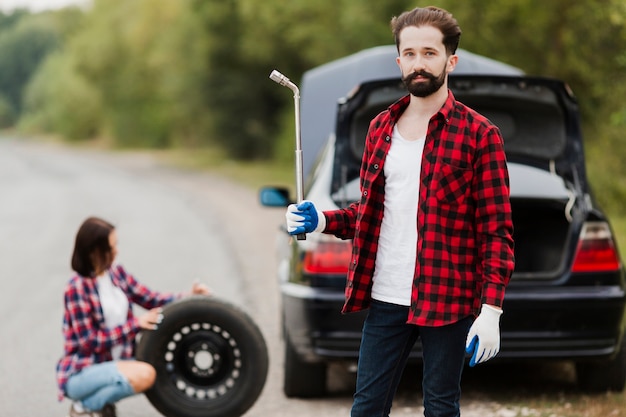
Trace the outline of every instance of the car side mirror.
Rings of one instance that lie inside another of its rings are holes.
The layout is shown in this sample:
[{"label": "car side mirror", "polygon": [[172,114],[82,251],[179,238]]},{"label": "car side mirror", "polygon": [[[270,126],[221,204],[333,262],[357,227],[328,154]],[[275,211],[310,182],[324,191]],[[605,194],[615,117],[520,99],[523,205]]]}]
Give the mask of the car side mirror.
[{"label": "car side mirror", "polygon": [[264,187],[260,189],[259,198],[261,205],[268,207],[284,207],[288,206],[291,202],[289,196],[289,192],[287,188],[279,187]]}]

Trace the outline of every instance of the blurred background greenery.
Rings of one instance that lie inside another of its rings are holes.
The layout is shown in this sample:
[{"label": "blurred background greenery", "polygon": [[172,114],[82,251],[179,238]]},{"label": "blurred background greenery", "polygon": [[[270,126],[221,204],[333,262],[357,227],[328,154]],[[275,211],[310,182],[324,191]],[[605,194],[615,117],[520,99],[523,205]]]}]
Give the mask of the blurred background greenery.
[{"label": "blurred background greenery", "polygon": [[293,97],[268,79],[271,70],[277,68],[297,83],[305,70],[368,47],[394,43],[389,28],[390,17],[417,6],[435,5],[451,10],[464,30],[460,47],[519,67],[529,74],[561,78],[570,84],[580,103],[590,177],[598,201],[612,216],[621,241],[626,234],[626,218],[621,211],[626,195],[626,166],[622,163],[626,111],[626,0],[481,0],[381,1],[371,0],[95,0],[89,9],[70,8],[36,13],[20,10],[0,15],[0,128],[28,134],[52,134],[75,143],[104,143],[115,148],[150,148],[218,155],[221,161],[276,165],[278,173],[293,160]]}]

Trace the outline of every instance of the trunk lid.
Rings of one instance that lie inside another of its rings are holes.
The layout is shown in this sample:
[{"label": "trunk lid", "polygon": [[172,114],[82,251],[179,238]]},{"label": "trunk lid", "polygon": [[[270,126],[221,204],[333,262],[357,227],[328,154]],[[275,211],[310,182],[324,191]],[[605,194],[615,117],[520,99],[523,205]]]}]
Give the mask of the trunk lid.
[{"label": "trunk lid", "polygon": [[[457,99],[487,117],[500,128],[504,141],[511,183],[511,203],[513,207],[516,247],[516,263],[515,280],[554,280],[561,276],[572,264],[578,236],[592,207],[586,178],[577,102],[566,84],[558,80],[520,76],[484,76],[462,75],[449,78],[449,86]],[[339,106],[336,131],[334,168],[331,193],[338,206],[359,199],[359,172],[366,134],[372,118],[406,93],[405,88],[397,78],[363,83],[353,90]]]},{"label": "trunk lid", "polygon": [[[463,75],[450,77],[449,86],[457,99],[487,117],[500,128],[505,144],[508,161],[531,166],[547,171],[562,178],[578,197],[588,193],[577,102],[567,85],[560,81],[546,78],[519,76],[483,76]],[[356,87],[339,105],[336,133],[338,171],[335,177],[333,194],[339,187],[357,177],[367,130],[371,119],[407,92],[398,78],[363,83]]]}]

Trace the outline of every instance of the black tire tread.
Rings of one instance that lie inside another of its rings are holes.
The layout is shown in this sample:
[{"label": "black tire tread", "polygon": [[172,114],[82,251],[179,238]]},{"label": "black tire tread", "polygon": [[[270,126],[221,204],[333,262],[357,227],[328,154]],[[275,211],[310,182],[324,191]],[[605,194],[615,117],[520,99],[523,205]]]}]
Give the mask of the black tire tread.
[{"label": "black tire tread", "polygon": [[301,360],[289,341],[285,336],[285,353],[284,376],[284,382],[283,389],[286,396],[290,398],[310,398],[323,396],[326,392],[327,365],[323,363],[307,363]]},{"label": "black tire tread", "polygon": [[[153,406],[166,417],[237,417],[242,415],[255,403],[261,392],[265,383],[269,366],[267,346],[260,330],[249,316],[241,309],[227,302],[214,297],[192,296],[174,302],[165,306],[163,310],[164,318],[158,330],[143,333],[136,348],[136,357],[153,365],[157,370],[157,379],[153,387],[146,392],[146,396]],[[192,399],[180,394],[168,380],[167,371],[164,370],[164,350],[172,334],[187,324],[198,320],[198,316],[207,318],[210,323],[218,325],[229,332],[236,339],[245,362],[255,365],[243,368],[236,387],[225,396],[206,400]]]},{"label": "black tire tread", "polygon": [[609,360],[602,361],[580,362],[576,364],[576,369],[578,384],[585,391],[592,393],[596,393],[608,391],[622,392],[626,386],[626,334],[622,339],[620,350],[615,357]]}]

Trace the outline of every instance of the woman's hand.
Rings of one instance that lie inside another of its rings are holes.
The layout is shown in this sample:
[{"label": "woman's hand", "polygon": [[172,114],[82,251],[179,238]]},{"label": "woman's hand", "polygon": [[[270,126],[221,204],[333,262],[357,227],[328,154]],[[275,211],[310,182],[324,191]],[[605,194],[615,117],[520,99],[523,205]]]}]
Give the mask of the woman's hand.
[{"label": "woman's hand", "polygon": [[207,296],[211,295],[211,292],[209,288],[204,284],[197,281],[195,281],[192,285],[192,289],[191,293],[194,295],[203,295]]},{"label": "woman's hand", "polygon": [[149,330],[156,330],[163,319],[162,308],[152,308],[142,315],[138,317],[139,325],[142,329]]}]

